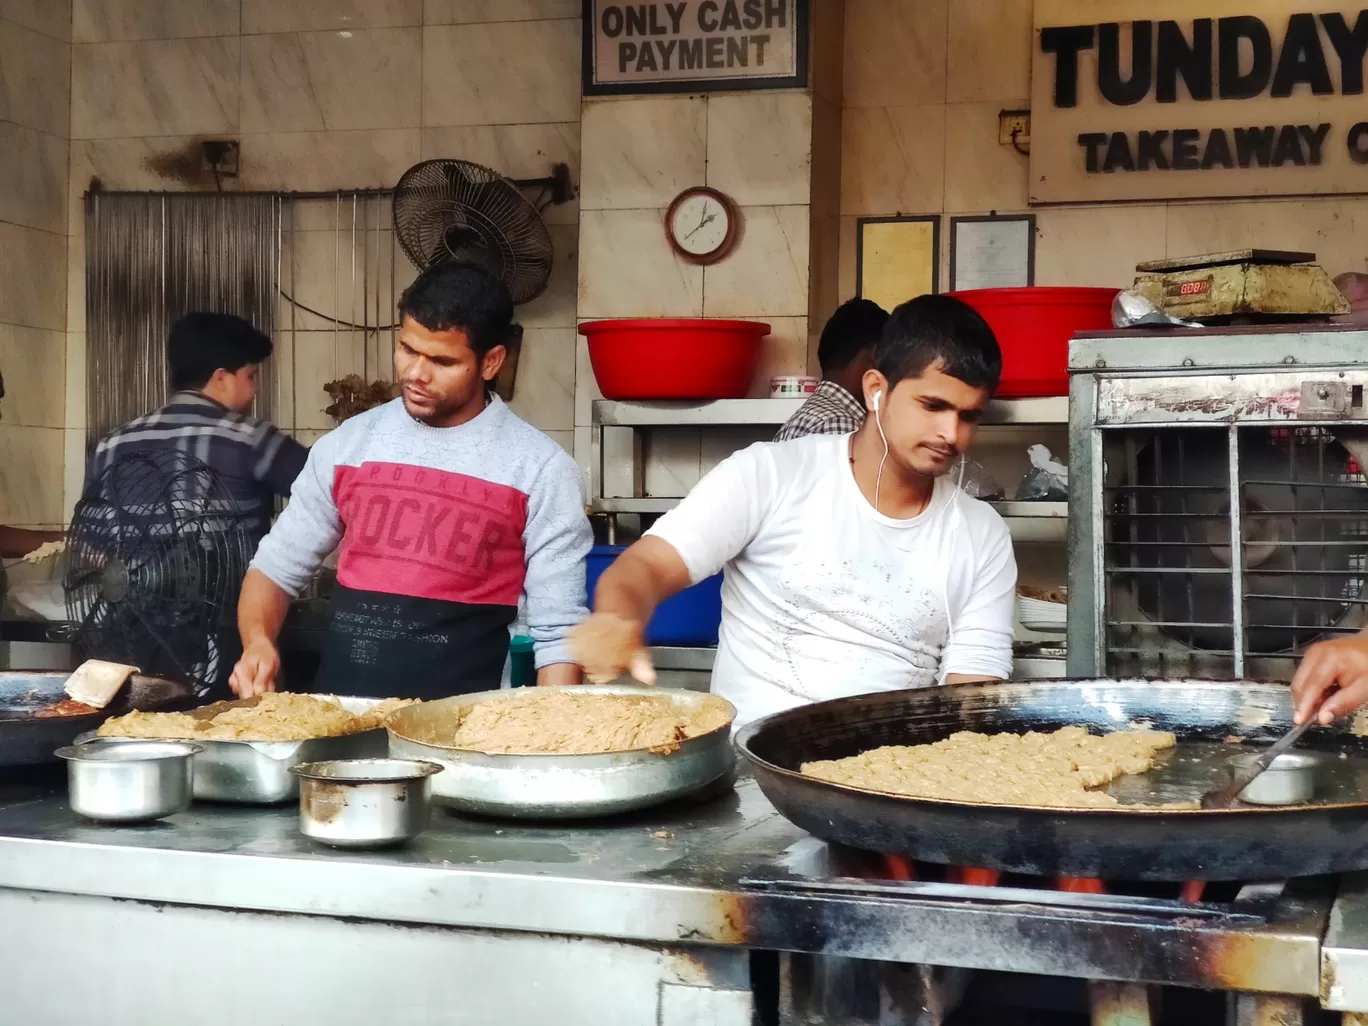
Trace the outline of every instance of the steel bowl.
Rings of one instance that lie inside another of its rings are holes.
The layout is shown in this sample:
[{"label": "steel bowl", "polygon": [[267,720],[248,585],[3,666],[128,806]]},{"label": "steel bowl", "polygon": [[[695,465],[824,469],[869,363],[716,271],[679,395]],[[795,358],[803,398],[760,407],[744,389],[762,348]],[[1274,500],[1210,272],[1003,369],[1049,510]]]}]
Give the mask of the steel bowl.
[{"label": "steel bowl", "polygon": [[338,848],[375,848],[401,844],[414,838],[429,826],[431,802],[431,777],[441,772],[442,766],[428,761],[390,758],[330,760],[298,764],[289,770],[299,778],[300,811],[299,820],[301,832],[316,841]]},{"label": "steel bowl", "polygon": [[[450,747],[442,739],[453,737],[466,709],[473,704],[509,697],[509,691],[492,691],[456,696],[402,708],[388,720],[391,756],[424,759],[440,764],[444,770],[433,782],[433,802],[464,812],[517,819],[585,819],[648,808],[674,798],[705,793],[729,780],[734,764],[729,724],[682,742],[668,754],[642,750],[589,754],[526,755],[522,754],[492,754]],[[665,697],[682,709],[695,709],[711,697],[705,693],[656,687],[577,685],[558,690]]]},{"label": "steel bowl", "polygon": [[[1293,805],[1307,802],[1314,796],[1316,785],[1316,771],[1322,759],[1311,753],[1288,752],[1276,757],[1269,766],[1241,791],[1238,799],[1247,803],[1269,806]],[[1259,757],[1255,754],[1234,759],[1232,763],[1236,769],[1247,768]]]},{"label": "steel bowl", "polygon": [[193,794],[193,758],[204,749],[195,743],[164,741],[132,741],[118,744],[93,743],[60,748],[53,754],[67,762],[70,806],[80,815],[102,822],[127,823],[160,819],[189,808]]}]

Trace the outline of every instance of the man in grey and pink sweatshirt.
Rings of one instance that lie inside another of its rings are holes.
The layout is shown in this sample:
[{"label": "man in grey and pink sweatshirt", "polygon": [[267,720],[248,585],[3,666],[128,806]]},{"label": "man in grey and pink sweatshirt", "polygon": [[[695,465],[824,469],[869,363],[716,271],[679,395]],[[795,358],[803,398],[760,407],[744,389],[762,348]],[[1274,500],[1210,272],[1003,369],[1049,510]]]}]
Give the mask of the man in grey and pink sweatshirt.
[{"label": "man in grey and pink sweatshirt", "polygon": [[498,688],[520,596],[524,595],[540,683],[578,683],[580,675],[567,646],[568,631],[585,617],[585,558],[592,543],[579,467],[558,444],[517,417],[490,389],[504,361],[513,308],[506,288],[492,274],[468,266],[446,264],[425,270],[400,299],[401,328],[393,358],[403,396],[345,422],[314,445],[283,512],[260,545],[243,586],[238,613],[244,652],[230,682],[241,697],[274,689],[279,668],[276,640],[291,599],[304,588],[329,552],[338,548],[337,579],[317,689],[344,694],[430,698]]}]

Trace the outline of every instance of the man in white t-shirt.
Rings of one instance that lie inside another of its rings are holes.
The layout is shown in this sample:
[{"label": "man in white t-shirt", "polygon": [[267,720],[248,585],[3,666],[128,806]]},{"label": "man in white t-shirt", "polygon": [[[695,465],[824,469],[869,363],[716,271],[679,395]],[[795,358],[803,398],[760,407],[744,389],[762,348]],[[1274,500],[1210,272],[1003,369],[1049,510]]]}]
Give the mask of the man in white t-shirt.
[{"label": "man in white t-shirt", "polygon": [[1016,569],[1008,528],[993,508],[964,494],[947,474],[970,443],[1000,375],[1001,355],[994,334],[976,311],[952,297],[928,295],[909,301],[892,312],[862,386],[869,417],[854,435],[820,435],[752,446],[726,459],[603,574],[597,588],[594,613],[576,635],[576,652],[592,679],[609,679],[626,670],[646,682],[654,678],[641,633],[659,602],[724,568],[722,624],[711,689],[738,706],[738,725],[796,705],[849,695],[951,682],[1004,679],[1010,675]]}]

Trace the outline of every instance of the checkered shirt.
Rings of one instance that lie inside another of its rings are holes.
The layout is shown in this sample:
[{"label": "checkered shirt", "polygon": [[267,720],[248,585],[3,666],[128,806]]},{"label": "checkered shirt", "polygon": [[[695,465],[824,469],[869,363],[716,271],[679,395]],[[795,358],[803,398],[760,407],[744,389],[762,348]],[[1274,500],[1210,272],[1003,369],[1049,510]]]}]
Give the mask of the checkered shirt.
[{"label": "checkered shirt", "polygon": [[143,450],[179,450],[209,466],[216,473],[256,533],[263,534],[268,529],[276,495],[288,496],[293,482],[303,468],[309,450],[281,432],[272,424],[244,414],[236,414],[198,392],[180,391],[165,406],[116,429],[98,442],[88,460],[86,478],[87,486],[119,458]]},{"label": "checkered shirt", "polygon": [[775,441],[785,441],[815,434],[849,434],[859,429],[863,423],[866,415],[864,407],[846,389],[832,381],[824,380],[785,424],[775,437]]}]

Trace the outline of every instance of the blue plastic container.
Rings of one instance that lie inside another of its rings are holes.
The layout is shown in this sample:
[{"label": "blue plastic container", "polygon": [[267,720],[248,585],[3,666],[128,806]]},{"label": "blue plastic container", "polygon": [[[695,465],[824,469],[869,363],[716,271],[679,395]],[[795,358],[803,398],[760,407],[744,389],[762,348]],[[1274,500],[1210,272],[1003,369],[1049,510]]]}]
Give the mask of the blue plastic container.
[{"label": "blue plastic container", "polygon": [[[717,645],[721,618],[721,594],[722,574],[719,573],[669,598],[658,607],[646,630],[647,645],[660,646],[708,647]],[[592,610],[594,592],[600,575],[626,547],[622,546],[599,545],[592,548],[587,560],[586,573],[588,604]]]}]

